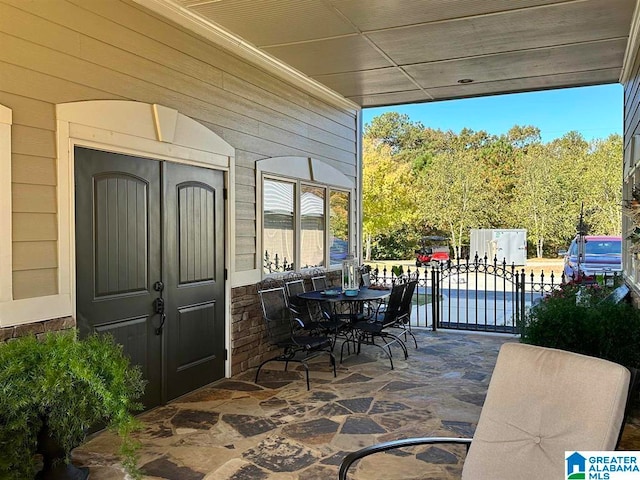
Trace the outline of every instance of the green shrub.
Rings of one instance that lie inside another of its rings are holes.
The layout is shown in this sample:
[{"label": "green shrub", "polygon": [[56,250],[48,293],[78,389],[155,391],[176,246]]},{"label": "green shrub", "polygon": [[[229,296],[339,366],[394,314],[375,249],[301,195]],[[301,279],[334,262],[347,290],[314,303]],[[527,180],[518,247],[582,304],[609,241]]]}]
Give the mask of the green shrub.
[{"label": "green shrub", "polygon": [[0,478],[17,479],[33,478],[35,473],[34,455],[37,445],[37,437],[45,421],[52,436],[70,456],[70,451],[83,441],[89,428],[104,423],[119,434],[122,440],[120,451],[125,468],[136,476],[136,442],[129,436],[139,425],[131,412],[142,408],[136,401],[143,393],[145,384],[139,367],[132,367],[117,343],[109,336],[94,335],[77,341],[75,331],[62,333],[49,333],[41,341],[32,336],[20,338],[0,345],[0,453]]},{"label": "green shrub", "polygon": [[565,350],[606,359],[631,368],[640,368],[640,311],[626,302],[614,303],[605,299],[608,291],[597,286],[587,286],[567,285],[556,291],[530,310],[526,316],[522,329],[521,341],[525,343]]},{"label": "green shrub", "polygon": [[372,258],[377,260],[390,259],[410,259],[414,257],[414,252],[417,247],[419,239],[418,233],[413,228],[403,225],[395,230],[377,235],[373,238],[371,254]]}]

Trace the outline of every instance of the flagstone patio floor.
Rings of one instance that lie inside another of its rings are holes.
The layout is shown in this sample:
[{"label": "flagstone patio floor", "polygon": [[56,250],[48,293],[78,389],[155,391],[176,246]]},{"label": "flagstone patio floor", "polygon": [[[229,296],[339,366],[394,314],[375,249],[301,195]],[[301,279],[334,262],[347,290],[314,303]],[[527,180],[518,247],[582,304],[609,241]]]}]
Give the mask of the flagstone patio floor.
[{"label": "flagstone patio floor", "polygon": [[[258,385],[253,382],[254,370],[213,384],[141,415],[144,427],[138,437],[142,445],[139,465],[145,479],[188,480],[315,480],[336,479],[339,462],[349,451],[381,441],[418,436],[472,436],[481,408],[499,348],[504,342],[518,340],[513,337],[417,330],[418,350],[409,344],[409,359],[404,361],[399,350],[394,352],[394,370],[390,369],[388,360],[375,348],[364,346],[361,354],[348,356],[340,366],[334,379],[327,358],[319,357],[310,367],[311,390],[307,391],[303,371],[296,370],[294,363],[286,373],[281,362],[272,362],[264,368]],[[352,468],[352,479],[459,479],[464,453],[464,446],[433,446],[406,449],[390,454],[379,454],[362,461]],[[118,480],[126,478],[115,456],[116,437],[110,432],[101,432],[74,451],[74,463],[91,467],[91,480]],[[627,423],[620,448],[626,450],[640,450],[640,414]]]}]

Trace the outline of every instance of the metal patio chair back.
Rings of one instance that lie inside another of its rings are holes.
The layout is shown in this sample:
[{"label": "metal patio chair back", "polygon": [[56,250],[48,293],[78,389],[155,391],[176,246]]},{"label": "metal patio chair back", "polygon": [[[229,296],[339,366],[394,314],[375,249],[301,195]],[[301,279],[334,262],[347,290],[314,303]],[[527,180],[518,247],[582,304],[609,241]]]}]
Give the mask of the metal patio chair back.
[{"label": "metal patio chair back", "polygon": [[311,279],[313,290],[318,291],[326,290],[328,287],[328,283],[326,275],[320,275],[318,276],[313,276]]},{"label": "metal patio chair back", "polygon": [[304,281],[301,275],[297,274],[289,274],[283,278],[289,308],[293,316],[301,320],[304,325],[303,328],[309,330],[315,330],[317,321],[314,321],[312,313],[308,303],[297,296],[301,293],[304,293],[306,290],[304,285]]},{"label": "metal patio chair back", "polygon": [[413,305],[413,298],[418,282],[416,278],[409,280],[404,291],[400,304],[399,311],[396,320],[392,326],[402,329],[403,331],[405,342],[408,334],[413,338],[416,349],[417,347],[417,341],[415,336],[411,330],[411,316]]}]

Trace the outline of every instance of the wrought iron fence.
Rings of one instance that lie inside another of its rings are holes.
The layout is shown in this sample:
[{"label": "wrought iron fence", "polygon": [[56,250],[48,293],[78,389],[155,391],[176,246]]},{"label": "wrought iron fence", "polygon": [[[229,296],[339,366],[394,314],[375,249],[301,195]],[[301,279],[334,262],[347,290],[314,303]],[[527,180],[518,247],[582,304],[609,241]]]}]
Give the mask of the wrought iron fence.
[{"label": "wrought iron fence", "polygon": [[294,263],[288,263],[286,257],[280,258],[278,254],[272,255],[266,250],[263,259],[263,267],[265,273],[272,273],[294,271]]},{"label": "wrought iron fence", "polygon": [[[414,269],[410,267],[401,273],[417,275],[418,285],[414,294],[411,326],[422,327],[506,333],[518,333],[521,322],[524,318],[528,309],[544,296],[571,279],[565,279],[563,274],[526,273],[524,268],[506,262],[476,255],[472,258],[460,258],[434,267],[428,266]],[[399,277],[385,267],[381,270],[377,268],[371,270],[371,281],[376,284],[391,286]],[[621,276],[618,274],[610,274],[599,281],[615,286]]]}]

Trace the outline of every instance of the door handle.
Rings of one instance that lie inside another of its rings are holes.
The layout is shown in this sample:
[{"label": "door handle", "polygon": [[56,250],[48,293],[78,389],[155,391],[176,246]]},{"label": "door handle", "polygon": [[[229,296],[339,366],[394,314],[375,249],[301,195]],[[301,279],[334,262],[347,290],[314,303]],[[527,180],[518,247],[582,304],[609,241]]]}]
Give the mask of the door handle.
[{"label": "door handle", "polygon": [[165,312],[165,303],[163,298],[162,297],[158,297],[153,301],[153,305],[154,313],[159,314],[164,314]]},{"label": "door handle", "polygon": [[154,282],[153,289],[159,293],[159,297],[155,298],[153,302],[153,309],[155,314],[159,314],[161,317],[161,322],[159,326],[155,330],[155,335],[161,335],[163,331],[163,327],[166,319],[165,310],[165,302],[162,296],[164,285],[161,281]]},{"label": "door handle", "polygon": [[155,335],[161,335],[163,331],[163,327],[166,319],[165,310],[165,303],[163,297],[159,297],[154,300],[153,304],[154,312],[161,316],[161,322],[159,326],[155,330]]}]

